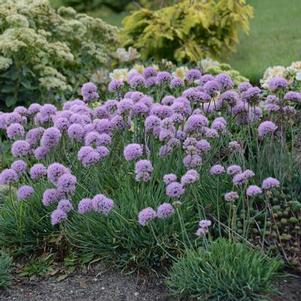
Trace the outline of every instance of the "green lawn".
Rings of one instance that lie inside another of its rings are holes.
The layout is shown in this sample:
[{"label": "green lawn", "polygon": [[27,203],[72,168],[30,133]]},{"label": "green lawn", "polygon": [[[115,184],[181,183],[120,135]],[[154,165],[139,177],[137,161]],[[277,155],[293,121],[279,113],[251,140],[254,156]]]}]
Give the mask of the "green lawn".
[{"label": "green lawn", "polygon": [[237,51],[229,60],[230,64],[244,75],[253,81],[257,81],[262,75],[266,67],[274,65],[289,65],[292,61],[301,60],[301,0],[249,0],[248,2],[255,8],[255,16],[251,22],[251,30],[249,36],[242,35]]}]

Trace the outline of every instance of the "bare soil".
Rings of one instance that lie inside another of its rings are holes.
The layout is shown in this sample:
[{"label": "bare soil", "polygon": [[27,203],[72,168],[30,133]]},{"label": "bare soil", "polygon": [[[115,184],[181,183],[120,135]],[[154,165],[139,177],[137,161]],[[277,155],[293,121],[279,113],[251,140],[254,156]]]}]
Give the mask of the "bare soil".
[{"label": "bare soil", "polygon": [[[47,279],[30,279],[16,276],[13,284],[8,291],[0,293],[0,301],[99,301],[157,301],[173,301],[178,299],[169,295],[167,290],[164,286],[164,279],[157,277],[130,275],[125,275],[113,270],[107,270],[105,266],[99,264],[86,271],[77,272],[63,280],[59,282],[58,277],[51,277]],[[265,300],[278,301],[301,301],[301,278],[296,276],[291,278],[278,281],[276,285],[281,293],[281,295],[273,295]]]}]

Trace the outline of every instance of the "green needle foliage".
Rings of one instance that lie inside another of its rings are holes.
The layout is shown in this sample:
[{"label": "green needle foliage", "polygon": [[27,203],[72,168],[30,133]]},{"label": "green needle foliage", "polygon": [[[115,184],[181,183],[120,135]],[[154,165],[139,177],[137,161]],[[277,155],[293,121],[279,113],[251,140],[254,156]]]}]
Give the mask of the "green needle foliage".
[{"label": "green needle foliage", "polygon": [[3,288],[7,288],[10,285],[11,279],[10,271],[12,263],[12,259],[8,254],[1,250],[0,253],[0,288],[5,289]]},{"label": "green needle foliage", "polygon": [[197,251],[189,251],[172,266],[169,278],[167,283],[173,294],[185,297],[190,296],[200,297],[201,300],[242,301],[261,300],[260,296],[271,291],[271,285],[273,280],[282,266],[282,263],[277,259],[271,259],[259,251],[248,248],[245,244],[239,243],[235,243],[225,239],[218,239],[208,246],[207,250],[201,249]]}]

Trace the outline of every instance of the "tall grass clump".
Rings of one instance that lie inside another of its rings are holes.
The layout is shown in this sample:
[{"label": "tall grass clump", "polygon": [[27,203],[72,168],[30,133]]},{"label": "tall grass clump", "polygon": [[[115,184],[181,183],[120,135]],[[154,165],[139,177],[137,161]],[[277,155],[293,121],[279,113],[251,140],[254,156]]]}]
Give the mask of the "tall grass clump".
[{"label": "tall grass clump", "polygon": [[187,297],[191,296],[198,297],[204,300],[239,301],[261,300],[262,294],[270,293],[273,289],[272,284],[281,268],[282,264],[278,259],[271,259],[261,252],[257,250],[250,249],[247,245],[241,243],[237,243],[224,239],[220,238],[209,245],[208,249],[201,249],[194,251],[189,250],[184,256],[180,258],[173,265],[169,273],[167,284],[173,294],[177,296]]}]

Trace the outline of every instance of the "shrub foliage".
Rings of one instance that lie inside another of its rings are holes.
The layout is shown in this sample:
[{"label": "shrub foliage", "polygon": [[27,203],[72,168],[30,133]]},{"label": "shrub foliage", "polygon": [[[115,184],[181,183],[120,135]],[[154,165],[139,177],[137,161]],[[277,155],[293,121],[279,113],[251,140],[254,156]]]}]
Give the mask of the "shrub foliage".
[{"label": "shrub foliage", "polygon": [[141,9],[126,17],[123,24],[124,25],[121,35],[121,40],[124,46],[132,46],[138,49],[145,59],[153,57],[157,59],[166,58],[177,62],[190,61],[196,62],[202,58],[209,56],[219,58],[233,50],[238,42],[238,33],[241,28],[248,32],[249,24],[249,19],[252,15],[252,7],[246,5],[244,0],[221,0],[197,1],[184,0],[172,6],[165,7],[161,9],[154,11],[147,9]]}]

